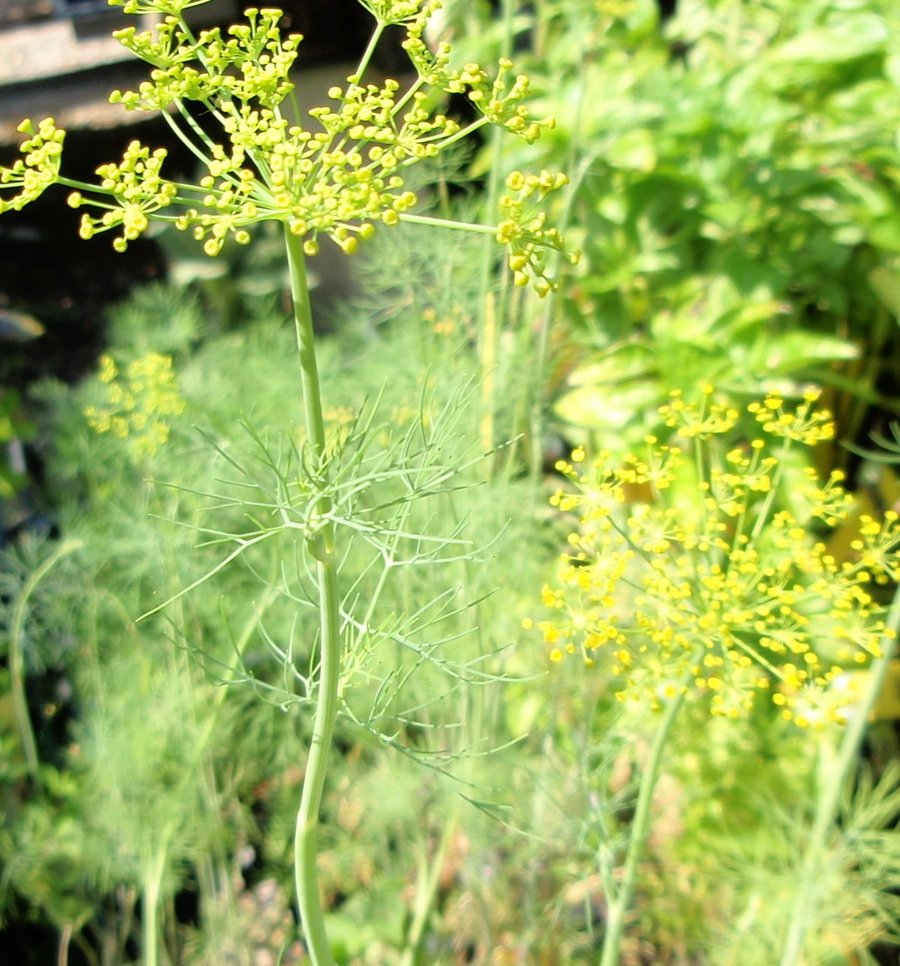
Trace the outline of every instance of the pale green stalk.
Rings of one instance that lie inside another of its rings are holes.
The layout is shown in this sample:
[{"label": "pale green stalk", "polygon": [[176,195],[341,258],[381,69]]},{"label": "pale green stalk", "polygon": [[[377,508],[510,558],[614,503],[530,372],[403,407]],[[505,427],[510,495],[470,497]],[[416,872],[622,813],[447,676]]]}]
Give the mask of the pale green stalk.
[{"label": "pale green stalk", "polygon": [[61,932],[58,950],[57,962],[58,966],[68,966],[68,951],[71,943],[73,932],[73,925],[70,923],[66,923]]},{"label": "pale green stalk", "polygon": [[807,845],[797,894],[779,966],[799,966],[802,962],[802,951],[806,935],[815,918],[814,912],[823,867],[829,856],[828,838],[835,826],[841,794],[858,764],[859,753],[874,705],[882,692],[887,674],[896,650],[896,636],[900,630],[900,587],[894,596],[886,622],[887,629],[881,640],[882,654],[871,666],[868,687],[847,725],[840,745],[837,761],[827,785],[819,796],[813,825]]},{"label": "pale green stalk", "polygon": [[383,20],[377,19],[375,27],[371,35],[366,48],[360,59],[357,69],[352,76],[356,79],[352,82],[352,86],[358,86],[368,68],[372,58],[384,32],[387,25]]},{"label": "pale green stalk", "polygon": [[[641,771],[635,814],[632,822],[621,883],[615,895],[607,895],[608,906],[606,927],[599,966],[619,966],[621,952],[620,948],[627,916],[630,910],[637,882],[638,869],[649,834],[653,797],[659,775],[663,752],[667,744],[675,720],[683,705],[688,683],[694,678],[691,672],[679,685],[678,694],[670,700],[654,736],[648,759]],[[692,665],[699,659],[699,655],[695,655]]]},{"label": "pale green stalk", "polygon": [[[492,438],[495,397],[493,371],[499,354],[500,336],[504,325],[507,305],[492,299],[491,280],[494,262],[493,246],[489,238],[484,238],[482,246],[480,272],[480,300],[482,308],[490,323],[480,328],[478,359],[487,361],[491,366],[484,365],[481,375],[483,387],[483,426],[489,428]],[[484,199],[485,211],[496,212],[502,177],[503,128],[493,127],[490,140],[491,166],[486,180]],[[503,27],[502,56],[509,58],[513,45],[513,22],[515,0],[502,0],[501,6]],[[488,447],[493,446],[493,439],[489,437],[486,441]]]},{"label": "pale green stalk", "polygon": [[[406,945],[400,960],[399,966],[413,966],[417,961],[429,916],[433,908],[444,868],[457,827],[457,822],[455,816],[446,823],[437,849],[430,862],[424,854],[421,860],[415,897],[412,921],[408,931]],[[423,842],[423,854],[426,847]]]},{"label": "pale green stalk", "polygon": [[10,680],[10,689],[14,712],[29,776],[37,785],[39,761],[36,742],[28,710],[25,690],[24,639],[24,627],[29,601],[36,588],[52,567],[64,557],[80,548],[83,543],[79,540],[67,540],[58,547],[29,577],[20,591],[11,617],[9,633],[9,652],[8,656]]},{"label": "pale green stalk", "polygon": [[160,849],[145,857],[142,866],[142,943],[143,966],[159,966],[159,933],[158,926],[160,897],[166,860],[167,847],[163,845]]},{"label": "pale green stalk", "polygon": [[496,236],[497,230],[494,226],[481,225],[444,218],[403,212],[399,216],[401,221],[411,224],[426,225],[426,226],[464,230],[472,233]]},{"label": "pale green stalk", "polygon": [[[294,858],[298,906],[309,955],[314,966],[333,966],[333,959],[324,923],[317,871],[317,854],[319,814],[338,705],[338,687],[341,659],[341,634],[335,551],[335,525],[328,517],[331,510],[331,500],[327,493],[320,493],[313,517],[319,520],[319,529],[309,541],[309,550],[316,560],[316,576],[319,598],[319,655],[318,684],[315,713],[295,831]],[[315,340],[302,239],[285,230],[300,365],[306,426],[312,459],[324,463],[326,436],[315,347]]]}]

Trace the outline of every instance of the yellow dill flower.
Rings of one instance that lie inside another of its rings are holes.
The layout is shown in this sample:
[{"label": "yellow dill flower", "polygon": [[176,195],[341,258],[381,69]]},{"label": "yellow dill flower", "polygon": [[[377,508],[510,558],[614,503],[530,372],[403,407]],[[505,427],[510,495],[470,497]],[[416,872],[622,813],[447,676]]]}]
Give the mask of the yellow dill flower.
[{"label": "yellow dill flower", "polygon": [[185,401],[178,390],[171,357],[152,352],[129,363],[123,375],[110,355],[101,356],[98,381],[105,385],[105,405],[101,407],[92,406],[85,409],[86,422],[98,433],[111,433],[118,438],[131,440],[136,457],[153,456],[169,437],[169,418],[181,414],[185,407]]},{"label": "yellow dill flower", "polygon": [[814,410],[814,405],[820,394],[816,391],[807,391],[800,406],[793,412],[786,410],[783,398],[777,394],[771,394],[760,403],[751,403],[747,408],[761,424],[765,432],[810,446],[818,442],[833,438],[834,426],[831,414],[825,410]]},{"label": "yellow dill flower", "polygon": [[685,402],[681,390],[676,390],[671,393],[670,402],[658,409],[665,424],[671,428],[676,428],[679,435],[686,438],[705,435],[727,433],[733,428],[739,417],[738,411],[731,407],[719,404],[711,401],[712,393],[711,387],[703,386],[703,399],[701,403]]},{"label": "yellow dill flower", "polygon": [[[628,456],[618,467],[607,456],[565,464],[574,495],[557,495],[553,505],[580,512],[578,531],[572,533],[556,586],[546,585],[541,600],[555,615],[538,624],[557,661],[575,652],[607,669],[619,698],[659,704],[673,684],[692,676],[695,695],[705,698],[712,714],[733,717],[746,714],[763,694],[785,719],[807,728],[841,720],[841,706],[829,685],[838,673],[878,655],[885,630],[883,610],[870,589],[881,582],[900,579],[900,517],[891,511],[880,521],[862,516],[852,559],[839,565],[814,532],[824,522],[832,527],[848,519],[854,503],[837,472],[819,485],[811,468],[797,470],[791,447],[811,447],[834,432],[830,415],[813,410],[816,394],[809,392],[793,412],[777,394],[746,407],[775,441],[755,440],[735,446],[736,410],[713,403],[711,389],[697,406],[676,393],[661,412],[686,449],[649,439],[647,457]],[[685,491],[698,494],[692,502],[684,501]]]}]

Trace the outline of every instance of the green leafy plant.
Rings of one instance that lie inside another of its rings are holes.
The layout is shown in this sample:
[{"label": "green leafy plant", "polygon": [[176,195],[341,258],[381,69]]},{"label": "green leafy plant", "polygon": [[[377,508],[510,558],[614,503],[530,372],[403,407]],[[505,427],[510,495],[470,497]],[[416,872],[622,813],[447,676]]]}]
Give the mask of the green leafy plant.
[{"label": "green leafy plant", "polygon": [[[652,0],[545,0],[517,10],[516,26],[538,103],[558,120],[555,129],[533,147],[509,145],[505,154],[512,164],[553,165],[568,173],[571,184],[561,218],[584,251],[560,302],[568,331],[553,342],[555,365],[547,376],[554,414],[572,440],[627,451],[649,432],[661,432],[655,414],[670,390],[708,380],[737,399],[774,390],[799,395],[807,381],[832,388],[842,437],[853,439],[877,410],[894,411],[897,293],[897,145],[896,11],[882,0],[810,5],[798,0],[751,5],[683,1],[664,25]],[[497,31],[478,17],[476,4],[451,6],[458,42],[473,59],[498,43]]]},{"label": "green leafy plant", "polygon": [[[404,186],[404,172],[413,164],[433,157],[486,124],[496,124],[533,142],[552,122],[532,119],[522,103],[529,89],[525,76],[510,78],[511,62],[502,58],[493,76],[474,63],[453,67],[447,44],[430,50],[422,36],[437,2],[363,2],[376,19],[371,42],[347,84],[329,90],[331,105],[312,109],[308,126],[291,108],[293,85],[288,75],[302,38],[280,34],[277,9],[249,9],[246,23],[194,33],[183,14],[199,0],[111,0],[128,14],[161,16],[154,30],[119,29],[115,37],[152,69],[137,91],[115,91],[110,98],[132,110],[159,111],[203,169],[197,184],[169,181],[164,174],[165,151],[131,141],[121,160],[98,167],[99,184],[68,179],[61,167],[65,134],[50,120],[22,123],[21,158],[0,171],[0,210],[19,209],[55,183],[70,188],[69,205],[87,209],[80,224],[83,238],[114,231],[113,247],[120,251],[157,221],[190,233],[210,257],[220,253],[227,238],[248,244],[251,226],[271,220],[282,228],[293,302],[307,438],[284,466],[254,433],[269,478],[262,480],[237,460],[230,459],[268,522],[258,521],[250,531],[206,530],[217,541],[234,543],[227,556],[186,590],[199,586],[232,561],[274,536],[291,536],[312,590],[299,589],[296,603],[318,613],[316,651],[308,677],[297,678],[301,691],[316,704],[296,829],[294,863],[299,906],[309,954],[318,966],[333,962],[322,911],[316,862],[319,815],[345,664],[379,638],[405,644],[409,628],[375,621],[378,593],[351,618],[339,582],[342,533],[358,532],[376,547],[386,574],[402,564],[421,564],[436,559],[427,535],[405,528],[413,497],[427,497],[448,484],[453,474],[435,458],[443,445],[441,413],[424,408],[406,438],[393,440],[386,457],[369,453],[374,416],[357,415],[345,430],[329,431],[323,404],[305,261],[325,234],[349,254],[381,224],[442,222],[414,211],[417,196]],[[562,239],[539,208],[545,196],[565,184],[565,176],[511,173],[498,226],[457,225],[496,237],[508,249],[515,282],[548,293],[547,252],[564,250]],[[111,359],[107,365],[107,406],[91,415],[98,428],[134,436],[144,456],[165,440],[166,428],[156,415],[176,412],[159,391],[166,358],[152,354],[130,363],[123,385]],[[368,83],[365,75],[374,49],[386,29],[401,26],[415,79],[404,92],[396,81]],[[479,117],[465,126],[432,108],[431,92],[467,94]],[[160,887],[162,844],[142,874],[156,897]],[[377,482],[397,489],[384,503],[366,507],[363,498]],[[219,133],[209,134],[200,115],[214,119]],[[378,693],[369,715],[383,714]],[[410,668],[434,659],[427,652]]]}]

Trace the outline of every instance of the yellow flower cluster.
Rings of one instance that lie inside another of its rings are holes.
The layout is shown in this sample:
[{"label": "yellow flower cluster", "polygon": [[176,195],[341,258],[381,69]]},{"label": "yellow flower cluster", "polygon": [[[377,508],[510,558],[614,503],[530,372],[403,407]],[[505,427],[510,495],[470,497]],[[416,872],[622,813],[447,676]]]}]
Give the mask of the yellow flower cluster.
[{"label": "yellow flower cluster", "polygon": [[58,177],[65,134],[63,130],[56,128],[54,121],[49,118],[42,121],[36,132],[30,119],[23,121],[18,127],[19,132],[28,135],[18,148],[24,157],[15,160],[10,168],[0,165],[0,192],[4,189],[17,189],[17,194],[5,199],[0,193],[0,214],[10,210],[19,210],[26,204],[36,199],[49,185],[54,183]]},{"label": "yellow flower cluster", "polygon": [[140,15],[147,15],[163,13],[169,15],[180,16],[185,9],[205,4],[209,0],[107,0],[110,6],[122,7],[125,14]]},{"label": "yellow flower cluster", "polygon": [[122,376],[113,358],[107,355],[101,357],[98,380],[106,386],[106,404],[101,408],[89,407],[84,411],[88,424],[99,433],[109,432],[119,438],[131,440],[137,457],[152,456],[169,439],[169,426],[166,418],[182,414],[186,404],[178,389],[170,357],[156,353],[149,353],[130,362]]},{"label": "yellow flower cluster", "polygon": [[525,287],[531,280],[539,296],[543,297],[556,287],[556,283],[547,278],[547,252],[557,250],[573,264],[578,261],[578,255],[567,251],[558,229],[546,227],[546,212],[539,207],[548,195],[568,183],[568,177],[560,172],[554,175],[545,170],[538,175],[524,175],[516,170],[507,177],[506,186],[511,193],[502,197],[500,202],[505,218],[498,227],[497,238],[510,252],[509,263],[514,275],[514,284]]},{"label": "yellow flower cluster", "polygon": [[100,218],[83,215],[79,233],[82,238],[89,239],[97,232],[121,226],[122,233],[114,239],[113,246],[117,251],[123,252],[129,243],[149,227],[151,214],[169,206],[177,197],[177,186],[163,179],[160,174],[161,165],[166,156],[166,149],[158,149],[151,155],[148,148],[133,139],[126,149],[121,164],[108,163],[98,168],[97,173],[102,179],[100,188],[112,196],[111,202],[93,200],[88,203],[79,192],[72,192],[67,200],[70,207],[77,208],[86,203],[106,210]]},{"label": "yellow flower cluster", "polygon": [[794,411],[788,411],[782,398],[773,395],[748,407],[767,435],[734,445],[738,411],[715,403],[709,388],[698,405],[676,393],[661,414],[676,433],[670,446],[648,436],[646,453],[615,463],[608,452],[589,463],[582,448],[557,466],[572,484],[550,500],[563,511],[578,511],[580,523],[569,539],[558,587],[545,586],[541,600],[553,616],[537,622],[554,662],[579,651],[589,666],[602,659],[620,699],[649,700],[654,706],[689,686],[708,699],[712,714],[737,717],[750,711],[758,694],[765,692],[784,718],[805,727],[840,720],[844,695],[828,685],[847,668],[877,657],[885,633],[884,610],[873,593],[875,584],[900,577],[900,520],[891,512],[881,521],[862,516],[851,559],[837,560],[820,535],[850,518],[855,503],[835,471],[823,486],[811,467],[798,471],[794,448],[811,446],[833,433],[830,415],[814,410],[815,393],[809,393]]},{"label": "yellow flower cluster", "polygon": [[[196,44],[191,44],[178,16],[170,15],[152,31],[138,32],[131,26],[114,31],[113,36],[139,58],[155,66],[148,81],[141,83],[138,92],[112,92],[111,101],[133,109],[164,109],[178,99],[201,101],[212,99],[225,103],[230,99],[245,101],[254,98],[266,106],[278,105],[295,87],[288,79],[288,73],[296,57],[301,35],[291,35],[283,39],[278,26],[280,10],[246,10],[248,23],[231,25],[228,39],[223,39],[218,29],[201,32]],[[190,66],[191,61],[200,62],[200,69]],[[202,61],[197,55],[202,48]]]},{"label": "yellow flower cluster", "polygon": [[499,123],[531,144],[539,138],[543,130],[554,126],[554,118],[533,119],[522,102],[529,93],[529,81],[526,75],[517,75],[511,87],[505,77],[514,64],[507,58],[500,58],[497,75],[493,78],[477,63],[467,63],[461,68],[450,68],[451,48],[447,42],[441,42],[433,52],[424,40],[423,36],[429,17],[442,5],[436,0],[424,4],[420,14],[406,22],[407,36],[403,45],[420,76],[431,86],[449,93],[465,94],[478,111],[493,123]]},{"label": "yellow flower cluster", "polygon": [[[242,245],[250,242],[249,226],[262,220],[278,220],[303,239],[307,255],[317,252],[319,232],[327,234],[349,254],[381,224],[394,225],[418,202],[415,194],[405,188],[404,172],[414,163],[432,157],[485,122],[500,125],[531,142],[553,121],[532,119],[522,103],[528,92],[527,77],[508,78],[513,64],[504,58],[493,76],[474,63],[451,69],[449,47],[431,52],[422,38],[427,20],[440,5],[439,0],[363,0],[380,25],[401,24],[408,34],[404,45],[419,75],[405,92],[394,79],[375,85],[354,74],[328,92],[335,104],[312,109],[310,129],[288,120],[280,108],[294,87],[289,77],[302,36],[280,34],[280,10],[248,8],[245,23],[193,33],[181,14],[200,0],[113,0],[129,14],[161,13],[163,19],[153,30],[121,29],[113,34],[128,49],[151,66],[150,76],[133,91],[114,91],[110,99],[130,110],[159,111],[206,169],[198,184],[175,183],[160,175],[165,153],[132,141],[120,163],[101,166],[97,191],[73,191],[68,201],[73,207],[94,206],[103,214],[82,216],[81,237],[116,228],[115,249],[122,251],[155,220],[170,221],[180,230],[191,232],[210,257],[219,253],[229,236]],[[506,199],[497,239],[508,247],[517,284],[533,282],[541,295],[550,290],[545,263],[547,250],[563,250],[559,234],[547,227],[535,204],[566,181],[545,173],[531,180],[516,174],[517,185]],[[11,170],[0,169],[0,183],[16,184],[29,177],[22,203],[37,196],[58,174],[58,138],[50,120],[45,122],[26,159]],[[432,108],[430,88],[467,95],[482,117],[465,128]],[[217,143],[185,106],[192,101],[222,127],[223,143]]]},{"label": "yellow flower cluster", "polygon": [[407,24],[428,17],[441,6],[439,0],[359,0],[382,24]]}]

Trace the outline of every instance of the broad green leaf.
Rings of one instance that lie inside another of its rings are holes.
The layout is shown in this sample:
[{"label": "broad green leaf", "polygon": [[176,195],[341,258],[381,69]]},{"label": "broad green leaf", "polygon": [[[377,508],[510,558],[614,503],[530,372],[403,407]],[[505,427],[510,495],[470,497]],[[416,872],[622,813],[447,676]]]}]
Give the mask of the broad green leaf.
[{"label": "broad green leaf", "polygon": [[630,131],[626,131],[613,142],[608,149],[605,156],[608,163],[617,168],[645,172],[651,171],[656,166],[657,156],[654,140],[650,132],[644,128],[639,128]]},{"label": "broad green leaf", "polygon": [[886,57],[884,67],[886,77],[896,86],[900,88],[900,52],[893,52]]},{"label": "broad green leaf", "polygon": [[869,242],[876,247],[893,252],[900,252],[900,210],[892,215],[880,217],[868,226],[866,233]]},{"label": "broad green leaf", "polygon": [[813,28],[788,41],[772,51],[769,59],[775,63],[804,61],[820,63],[841,62],[857,58],[881,50],[887,39],[887,29],[884,18],[875,14],[856,14],[839,19],[835,18],[828,27]]},{"label": "broad green leaf", "polygon": [[661,401],[661,391],[657,382],[646,380],[627,386],[580,386],[565,394],[555,403],[554,410],[557,416],[564,421],[587,429],[620,432],[635,419],[636,415],[655,408]]},{"label": "broad green leaf", "polygon": [[656,368],[656,354],[648,345],[631,342],[615,345],[595,358],[590,362],[575,369],[569,376],[569,384],[574,387],[606,385],[640,377],[650,377]]},{"label": "broad green leaf", "polygon": [[759,342],[754,360],[754,368],[760,372],[787,374],[809,366],[828,362],[855,360],[859,354],[859,348],[843,339],[825,334],[800,330],[784,332],[775,338]]},{"label": "broad green leaf", "polygon": [[767,324],[775,317],[784,314],[786,310],[785,303],[772,300],[768,300],[760,302],[745,302],[723,313],[715,319],[711,330],[725,342],[744,329]]},{"label": "broad green leaf", "polygon": [[876,267],[869,272],[867,278],[870,286],[882,303],[896,318],[900,321],[900,272],[895,268],[891,268],[883,264]]}]

